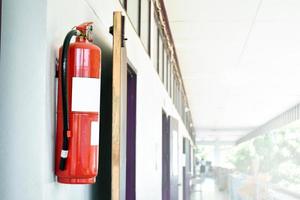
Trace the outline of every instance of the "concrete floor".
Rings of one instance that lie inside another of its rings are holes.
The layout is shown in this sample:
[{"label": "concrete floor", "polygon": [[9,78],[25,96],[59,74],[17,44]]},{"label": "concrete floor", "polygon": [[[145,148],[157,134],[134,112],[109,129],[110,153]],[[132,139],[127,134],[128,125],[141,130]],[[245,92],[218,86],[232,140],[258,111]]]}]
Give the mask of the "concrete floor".
[{"label": "concrete floor", "polygon": [[209,178],[205,178],[201,184],[199,180],[198,183],[196,183],[192,189],[191,194],[191,199],[189,200],[229,200],[228,196],[226,192],[220,192],[216,186],[215,187],[215,183],[214,179]]}]

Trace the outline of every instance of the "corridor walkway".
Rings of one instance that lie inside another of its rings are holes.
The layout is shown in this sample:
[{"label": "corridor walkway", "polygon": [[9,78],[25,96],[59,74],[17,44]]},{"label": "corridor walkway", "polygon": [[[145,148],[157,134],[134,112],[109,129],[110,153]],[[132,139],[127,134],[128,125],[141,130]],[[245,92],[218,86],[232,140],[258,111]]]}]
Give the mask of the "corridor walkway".
[{"label": "corridor walkway", "polygon": [[199,182],[193,186],[191,193],[191,200],[229,200],[226,192],[220,192],[216,186],[215,187],[215,183],[214,179],[210,178],[206,178],[202,183]]}]

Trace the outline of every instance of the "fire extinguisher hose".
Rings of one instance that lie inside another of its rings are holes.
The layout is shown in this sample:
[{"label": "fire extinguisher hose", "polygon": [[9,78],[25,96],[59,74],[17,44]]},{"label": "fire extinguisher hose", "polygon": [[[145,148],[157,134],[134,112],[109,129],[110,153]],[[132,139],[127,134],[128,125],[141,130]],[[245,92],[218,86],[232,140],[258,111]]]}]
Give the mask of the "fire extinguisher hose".
[{"label": "fire extinguisher hose", "polygon": [[66,166],[66,162],[68,157],[69,143],[68,137],[68,133],[70,130],[69,118],[68,103],[68,82],[67,78],[68,70],[68,55],[69,45],[71,40],[73,36],[78,36],[81,34],[80,31],[76,30],[71,30],[66,36],[62,47],[61,64],[61,85],[62,97],[63,117],[63,141],[61,154],[60,163],[60,170],[65,170]]}]

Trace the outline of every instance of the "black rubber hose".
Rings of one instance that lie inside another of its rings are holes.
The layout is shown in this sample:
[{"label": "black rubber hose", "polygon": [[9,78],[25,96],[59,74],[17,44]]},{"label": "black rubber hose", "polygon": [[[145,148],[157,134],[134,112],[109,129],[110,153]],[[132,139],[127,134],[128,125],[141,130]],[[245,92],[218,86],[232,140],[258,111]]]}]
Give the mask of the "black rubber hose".
[{"label": "black rubber hose", "polygon": [[68,82],[67,78],[68,68],[68,55],[69,45],[71,40],[73,36],[77,36],[79,31],[75,30],[71,30],[66,36],[62,47],[61,68],[61,81],[62,99],[63,119],[63,140],[61,156],[60,163],[60,170],[65,170],[66,166],[66,162],[68,155],[69,144],[68,137],[68,133],[67,133],[70,129],[69,121],[68,102]]}]

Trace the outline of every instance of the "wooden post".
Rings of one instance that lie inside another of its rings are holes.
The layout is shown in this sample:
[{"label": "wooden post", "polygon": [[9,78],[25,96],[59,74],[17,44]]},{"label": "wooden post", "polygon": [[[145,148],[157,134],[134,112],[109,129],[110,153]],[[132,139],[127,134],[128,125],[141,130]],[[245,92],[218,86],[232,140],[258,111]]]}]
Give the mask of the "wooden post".
[{"label": "wooden post", "polygon": [[113,21],[113,68],[112,95],[112,150],[112,182],[111,184],[112,200],[119,200],[125,198],[124,187],[125,189],[126,169],[126,111],[127,105],[126,101],[127,93],[127,61],[126,50],[124,44],[124,26],[123,22],[124,18],[122,17],[121,12],[114,12]]}]

